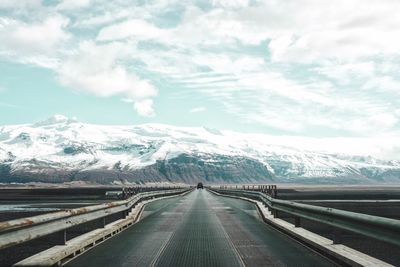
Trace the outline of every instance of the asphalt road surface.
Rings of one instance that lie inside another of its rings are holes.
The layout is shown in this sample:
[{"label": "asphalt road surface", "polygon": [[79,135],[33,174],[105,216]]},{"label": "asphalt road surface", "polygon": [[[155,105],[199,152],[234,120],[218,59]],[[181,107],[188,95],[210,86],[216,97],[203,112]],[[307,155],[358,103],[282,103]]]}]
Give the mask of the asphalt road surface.
[{"label": "asphalt road surface", "polygon": [[264,223],[260,218],[254,205],[242,200],[217,196],[205,190],[196,190],[183,197],[177,197],[153,202],[146,206],[140,222],[109,240],[92,249],[70,262],[67,266],[172,266],[176,267],[185,266],[282,266],[311,267],[336,266],[335,264]]}]

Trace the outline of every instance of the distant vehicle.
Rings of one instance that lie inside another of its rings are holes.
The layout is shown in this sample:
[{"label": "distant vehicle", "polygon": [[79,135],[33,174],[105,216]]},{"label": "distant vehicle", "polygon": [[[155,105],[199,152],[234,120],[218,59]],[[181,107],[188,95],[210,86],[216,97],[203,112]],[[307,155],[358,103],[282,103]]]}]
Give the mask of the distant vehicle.
[{"label": "distant vehicle", "polygon": [[201,182],[197,184],[197,189],[203,189],[203,184]]}]

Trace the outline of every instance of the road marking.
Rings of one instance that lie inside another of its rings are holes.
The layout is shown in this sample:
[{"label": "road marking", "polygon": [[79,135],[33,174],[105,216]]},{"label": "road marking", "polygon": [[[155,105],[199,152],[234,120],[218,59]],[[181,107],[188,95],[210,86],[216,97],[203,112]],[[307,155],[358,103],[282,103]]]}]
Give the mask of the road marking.
[{"label": "road marking", "polygon": [[169,236],[161,247],[153,260],[150,265],[152,267],[156,266],[156,264],[162,254],[167,246],[170,242],[172,238],[174,232],[171,232]]},{"label": "road marking", "polygon": [[[216,219],[222,230],[223,235],[224,235],[233,251],[235,254],[238,260],[240,265],[243,267],[245,267],[246,266],[241,255],[236,247],[233,243],[230,237],[226,231],[217,215],[214,212],[214,217],[215,215]],[[209,204],[211,203],[207,202],[207,203],[210,208]],[[212,210],[213,210],[212,206],[211,209]],[[218,202],[219,204],[219,201]]]},{"label": "road marking", "polygon": [[[155,257],[152,261],[150,265],[152,267],[156,266],[157,263],[159,259],[165,250],[168,244],[171,242],[172,238],[176,232],[176,231],[181,224],[182,226],[182,224],[184,220],[180,220],[180,222],[171,233],[159,250]],[[178,204],[177,208],[180,206],[186,206],[184,205],[188,203],[185,203],[182,202]],[[186,208],[185,212],[181,212],[180,211],[180,215],[182,215],[185,213],[187,214],[188,210],[188,208]],[[184,199],[187,200],[184,202],[187,202],[188,199]],[[171,213],[173,213],[172,211]],[[190,202],[190,199],[189,200]]]}]

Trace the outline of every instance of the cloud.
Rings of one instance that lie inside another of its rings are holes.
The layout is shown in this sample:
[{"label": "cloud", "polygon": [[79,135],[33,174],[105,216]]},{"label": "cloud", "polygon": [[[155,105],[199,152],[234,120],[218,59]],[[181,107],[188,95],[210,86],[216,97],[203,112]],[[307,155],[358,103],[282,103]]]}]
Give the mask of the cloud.
[{"label": "cloud", "polygon": [[101,29],[96,39],[99,41],[107,41],[124,39],[128,37],[135,38],[139,40],[145,40],[159,38],[163,35],[166,31],[152,25],[143,20],[133,19],[135,20],[130,20],[120,23],[105,27]]},{"label": "cloud", "polygon": [[1,0],[0,3],[0,9],[19,9],[32,8],[36,8],[41,7],[41,0],[20,0],[16,1],[12,0]]},{"label": "cloud", "polygon": [[153,106],[153,100],[149,99],[145,99],[141,100],[138,101],[130,98],[122,98],[121,101],[127,103],[132,103],[135,111],[141,116],[147,117],[151,117],[155,116],[155,112]]},{"label": "cloud", "polygon": [[[158,90],[172,89],[182,102],[196,94],[207,100],[220,105],[226,113],[239,121],[289,133],[340,135],[375,135],[394,131],[399,128],[397,109],[400,105],[400,55],[398,51],[400,44],[399,15],[400,3],[392,0],[370,0],[367,5],[361,0],[341,0],[323,3],[318,0],[259,1],[237,0],[215,0],[207,2],[190,1],[184,4],[177,0],[145,1],[138,6],[126,1],[81,1],[71,0],[44,6],[27,16],[23,5],[41,6],[40,1],[7,1],[0,2],[0,8],[7,8],[7,14],[0,18],[0,58],[52,69],[64,86],[101,97],[119,97],[124,102],[131,103],[136,111],[143,116],[154,116],[153,102]],[[202,106],[191,109],[200,113]]]},{"label": "cloud", "polygon": [[57,6],[58,9],[61,10],[70,10],[82,8],[89,6],[91,4],[91,0],[62,0]]},{"label": "cloud", "polygon": [[[346,1],[342,0],[323,4],[319,1],[302,0],[294,2],[290,1],[274,5],[275,9],[271,7],[265,17],[273,17],[284,12],[293,15],[291,19],[284,16],[278,21],[269,46],[274,61],[317,62],[329,59],[339,59],[343,61],[350,61],[359,58],[385,54],[396,54],[396,48],[400,43],[400,38],[392,38],[399,35],[398,28],[393,26],[399,24],[399,18],[393,15],[400,9],[400,3],[391,0],[381,1],[374,0],[369,2],[367,7],[361,0],[354,0]],[[263,7],[267,8],[271,4],[267,4]],[[269,27],[268,23],[263,25]]]},{"label": "cloud", "polygon": [[144,102],[138,102],[138,108],[135,107],[139,114],[150,114],[149,108],[151,107],[152,102],[149,102],[147,98],[156,96],[157,91],[153,85],[148,81],[142,79],[134,73],[128,71],[120,61],[127,55],[128,51],[123,47],[118,44],[97,45],[92,42],[82,42],[78,50],[75,55],[61,64],[58,71],[60,81],[64,85],[77,90],[85,91],[100,97],[108,97],[116,95],[121,95],[127,98]]},{"label": "cloud", "polygon": [[[396,11],[400,10],[400,3],[389,0],[381,1],[373,0],[366,6],[362,0],[340,0],[333,3],[322,3],[317,0],[300,0],[298,1],[259,1],[251,3],[244,1],[213,1],[215,8],[207,11],[192,5],[188,5],[179,24],[169,31],[168,38],[160,40],[181,45],[203,45],[210,46],[233,45],[237,42],[247,45],[255,45],[268,41],[268,47],[271,53],[271,59],[278,62],[312,62],[324,60],[337,59],[347,61],[367,56],[387,54],[397,54],[397,48],[400,44],[399,31],[397,26],[400,22]],[[125,29],[125,35],[130,35],[129,22],[116,25],[114,30],[119,31]],[[235,9],[229,9],[230,5],[242,7]],[[157,30],[152,27],[150,33]],[[143,39],[150,36],[142,35]]]},{"label": "cloud", "polygon": [[248,0],[212,0],[212,4],[214,7],[233,8],[241,8],[246,7],[248,6],[250,1]]},{"label": "cloud", "polygon": [[[210,46],[234,45],[238,42],[247,45],[255,45],[268,41],[268,48],[271,54],[271,60],[279,62],[318,62],[322,60],[338,59],[346,61],[353,60],[361,57],[386,54],[397,54],[397,48],[400,44],[399,31],[397,26],[400,22],[395,10],[400,10],[400,3],[389,0],[380,1],[374,0],[369,2],[368,7],[360,0],[340,0],[334,3],[321,4],[318,0],[280,1],[261,1],[251,2],[243,0],[233,1],[212,1],[214,8],[206,11],[194,5],[187,5],[180,21],[176,27],[170,28],[157,27],[150,19],[130,19],[103,28],[96,38],[103,41],[116,40],[130,37],[138,41],[152,39],[156,39],[160,42],[181,46],[191,46],[195,45]],[[241,8],[230,9],[237,6]],[[173,9],[173,5],[168,8]]]},{"label": "cloud", "polygon": [[15,19],[0,19],[0,49],[9,53],[19,56],[41,54],[48,54],[70,38],[70,35],[65,30],[70,20],[62,16],[56,15],[57,16],[48,17],[41,21],[29,24]]},{"label": "cloud", "polygon": [[[306,79],[300,82],[296,79],[289,78],[280,72],[268,70],[268,67],[263,64],[253,64],[254,68],[247,69],[225,68],[221,66],[235,66],[234,62],[246,62],[240,58],[221,57],[222,61],[218,64],[214,63],[219,57],[209,60],[205,57],[202,63],[207,65],[212,71],[207,74],[187,76],[176,76],[182,85],[207,95],[213,100],[218,101],[224,105],[226,111],[235,116],[241,117],[245,121],[249,123],[255,123],[286,131],[299,133],[316,129],[329,129],[331,133],[371,135],[391,130],[397,126],[397,119],[389,115],[391,108],[387,105],[387,101],[378,99],[374,96],[370,97],[362,91],[341,91],[336,89],[334,83],[324,80]],[[347,65],[343,69],[354,69],[364,79],[375,67],[368,64],[360,64],[351,66]],[[231,74],[216,75],[215,71],[222,71],[223,69],[230,70]]]},{"label": "cloud", "polygon": [[193,113],[197,113],[206,111],[206,108],[204,107],[197,107],[193,108],[188,112]]},{"label": "cloud", "polygon": [[360,61],[360,62],[342,63],[343,64],[337,63],[326,63],[316,69],[317,72],[329,78],[334,80],[342,85],[348,84],[356,79],[367,79],[370,77],[375,75],[376,67],[373,61]]},{"label": "cloud", "polygon": [[398,118],[392,114],[388,113],[377,113],[379,114],[375,114],[368,119],[368,122],[372,124],[373,126],[374,127],[380,129],[390,129],[394,126],[399,122]]},{"label": "cloud", "polygon": [[107,11],[100,15],[96,14],[92,15],[87,16],[89,17],[83,18],[75,23],[75,26],[89,28],[95,26],[102,25],[122,19],[129,17],[133,12],[134,11],[130,10],[125,9],[123,10],[118,10],[114,12],[110,11]]},{"label": "cloud", "polygon": [[155,113],[153,109],[153,100],[149,99],[143,99],[145,100],[136,101],[134,104],[134,108],[140,116],[151,117],[155,115]]}]

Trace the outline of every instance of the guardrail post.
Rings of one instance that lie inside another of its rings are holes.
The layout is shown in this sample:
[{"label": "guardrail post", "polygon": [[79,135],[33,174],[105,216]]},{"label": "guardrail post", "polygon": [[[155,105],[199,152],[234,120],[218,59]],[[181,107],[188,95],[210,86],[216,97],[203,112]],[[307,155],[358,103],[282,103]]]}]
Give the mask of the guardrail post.
[{"label": "guardrail post", "polygon": [[127,216],[127,211],[125,210],[123,211],[122,212],[122,219],[125,219]]},{"label": "guardrail post", "polygon": [[63,230],[57,233],[58,237],[56,243],[57,241],[57,245],[66,245],[67,237],[67,232],[66,230],[67,229]]},{"label": "guardrail post", "polygon": [[294,223],[295,227],[300,227],[301,225],[301,221],[300,217],[296,216],[294,218]]},{"label": "guardrail post", "polygon": [[278,210],[274,209],[272,210],[272,214],[274,218],[278,218]]},{"label": "guardrail post", "polygon": [[134,190],[131,186],[129,189],[130,198],[132,195],[133,197],[134,191]]},{"label": "guardrail post", "polygon": [[335,227],[334,227],[332,231],[332,236],[333,244],[340,244],[342,240],[342,231],[339,229]]},{"label": "guardrail post", "polygon": [[123,186],[122,191],[122,199],[126,199],[126,190]]},{"label": "guardrail post", "polygon": [[272,190],[272,196],[273,198],[277,198],[278,196],[277,187],[278,186],[274,185],[272,187],[273,192]]}]

